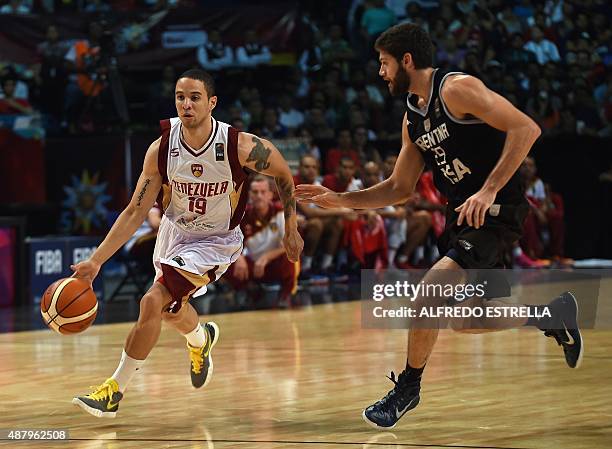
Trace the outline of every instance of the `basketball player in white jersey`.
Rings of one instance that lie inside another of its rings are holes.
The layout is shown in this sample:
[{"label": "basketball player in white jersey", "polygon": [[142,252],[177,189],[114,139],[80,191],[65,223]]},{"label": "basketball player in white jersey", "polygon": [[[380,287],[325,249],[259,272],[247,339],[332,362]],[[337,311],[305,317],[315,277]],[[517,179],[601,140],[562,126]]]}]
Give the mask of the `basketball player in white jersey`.
[{"label": "basketball player in white jersey", "polygon": [[89,259],[71,267],[77,276],[93,282],[101,267],[131,236],[141,224],[157,199],[164,212],[160,226],[153,258],[156,273],[153,285],[141,300],[139,318],[127,337],[119,365],[113,375],[88,395],[75,397],[72,402],[96,417],[115,417],[121,399],[133,376],[141,367],[158,340],[163,319],[186,337],[191,366],[192,385],[197,388],[204,386],[210,381],[213,370],[211,351],[219,337],[219,328],[213,321],[201,325],[196,311],[188,301],[191,296],[205,294],[207,284],[218,279],[241,254],[244,239],[239,226],[247,197],[246,179],[250,170],[274,177],[284,209],[285,223],[284,247],[290,261],[297,261],[304,244],[297,230],[293,179],[289,167],[277,149],[268,141],[238,130],[214,119],[211,114],[217,101],[212,77],[204,71],[193,69],[184,73],[176,82],[175,99],[178,117],[161,121],[162,135],[148,149],[134,195],[101,244]]}]

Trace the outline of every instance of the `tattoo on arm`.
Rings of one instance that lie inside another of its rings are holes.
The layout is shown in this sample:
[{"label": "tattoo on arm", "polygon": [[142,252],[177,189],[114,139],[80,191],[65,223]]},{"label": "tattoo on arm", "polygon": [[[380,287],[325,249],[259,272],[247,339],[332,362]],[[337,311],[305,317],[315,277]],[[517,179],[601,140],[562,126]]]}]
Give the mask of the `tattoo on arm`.
[{"label": "tattoo on arm", "polygon": [[287,219],[296,213],[296,201],[294,197],[294,188],[292,180],[287,180],[289,179],[279,177],[275,177],[275,181],[279,191],[279,195],[284,209],[284,213],[285,219]]},{"label": "tattoo on arm", "polygon": [[150,179],[146,179],[142,188],[138,195],[138,199],[137,206],[141,206],[141,202],[146,192],[147,188],[150,183]]},{"label": "tattoo on arm", "polygon": [[254,145],[246,161],[247,162],[255,162],[255,167],[256,171],[260,172],[269,168],[270,164],[268,160],[271,153],[271,150],[265,147],[261,140],[254,136],[252,139]]}]

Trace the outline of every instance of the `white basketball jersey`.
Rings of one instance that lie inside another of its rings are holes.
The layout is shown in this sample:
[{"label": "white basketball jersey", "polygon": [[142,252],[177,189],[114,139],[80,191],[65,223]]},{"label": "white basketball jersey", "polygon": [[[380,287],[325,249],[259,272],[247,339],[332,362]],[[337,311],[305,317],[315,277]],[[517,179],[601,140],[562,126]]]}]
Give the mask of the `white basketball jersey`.
[{"label": "white basketball jersey", "polygon": [[166,217],[185,233],[204,236],[213,235],[222,235],[236,228],[242,218],[246,197],[243,187],[247,175],[239,163],[237,149],[238,131],[226,123],[220,122],[211,117],[212,123],[212,134],[200,150],[189,147],[182,138],[182,125],[179,117],[162,122],[162,140],[160,145],[159,168],[163,178],[162,192],[163,196],[161,203]]}]

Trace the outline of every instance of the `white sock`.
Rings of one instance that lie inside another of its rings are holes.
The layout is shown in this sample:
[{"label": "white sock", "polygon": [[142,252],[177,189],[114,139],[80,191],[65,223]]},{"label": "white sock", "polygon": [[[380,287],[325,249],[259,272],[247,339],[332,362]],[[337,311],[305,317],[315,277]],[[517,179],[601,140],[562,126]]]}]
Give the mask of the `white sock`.
[{"label": "white sock", "polygon": [[312,265],[312,256],[304,256],[302,259],[302,270],[310,270]]},{"label": "white sock", "polygon": [[116,370],[111,378],[115,380],[119,386],[119,390],[123,393],[127,387],[135,373],[140,370],[145,361],[146,360],[139,360],[131,358],[123,349],[120,362]]},{"label": "white sock", "polygon": [[328,254],[324,254],[322,258],[321,269],[325,270],[331,266],[333,261],[333,255]]},{"label": "white sock", "polygon": [[517,247],[513,248],[513,256],[516,257],[520,257],[523,252],[521,247],[519,246],[515,246]]},{"label": "white sock", "polygon": [[188,333],[184,335],[188,342],[190,346],[200,348],[205,345],[206,341],[206,335],[202,326],[199,322],[195,329]]},{"label": "white sock", "polygon": [[406,263],[408,260],[408,256],[404,254],[401,254],[397,257],[398,263]]}]

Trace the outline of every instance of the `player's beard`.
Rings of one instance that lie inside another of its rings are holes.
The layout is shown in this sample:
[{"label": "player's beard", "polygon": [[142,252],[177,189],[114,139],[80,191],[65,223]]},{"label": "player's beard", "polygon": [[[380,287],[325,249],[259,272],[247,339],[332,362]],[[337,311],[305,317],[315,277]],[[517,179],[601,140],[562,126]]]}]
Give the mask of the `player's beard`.
[{"label": "player's beard", "polygon": [[406,71],[399,67],[396,75],[393,79],[389,84],[389,90],[392,96],[396,96],[403,95],[408,93],[410,86],[411,82],[410,75]]}]

